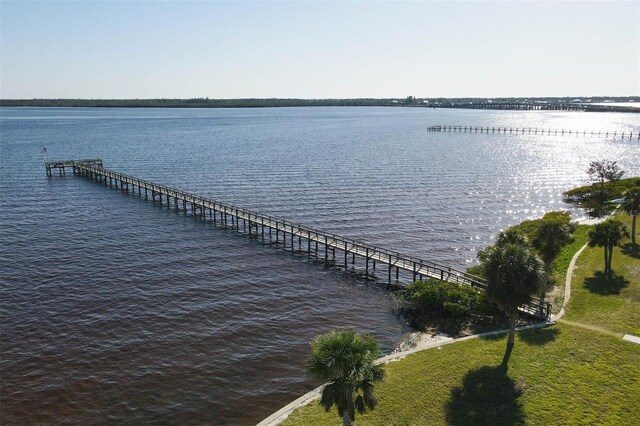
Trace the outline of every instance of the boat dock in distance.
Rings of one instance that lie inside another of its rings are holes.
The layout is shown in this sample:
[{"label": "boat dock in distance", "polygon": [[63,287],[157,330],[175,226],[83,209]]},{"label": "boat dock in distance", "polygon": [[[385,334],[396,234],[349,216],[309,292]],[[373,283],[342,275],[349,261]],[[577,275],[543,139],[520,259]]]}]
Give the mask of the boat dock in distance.
[{"label": "boat dock in distance", "polygon": [[[532,135],[567,136],[601,136],[632,140],[634,135],[633,131],[626,132],[610,131],[588,131],[584,130],[580,131],[576,130],[541,128],[525,128],[503,127],[463,126],[459,125],[437,125],[426,128],[430,132],[445,132],[468,133],[488,133]],[[636,137],[640,142],[640,132],[635,132]]]},{"label": "boat dock in distance", "polygon": [[[82,160],[51,161],[44,164],[47,174],[50,178],[56,168],[60,176],[66,176],[66,169],[71,169],[74,175],[78,175],[115,188],[131,192],[166,207],[191,213],[194,217],[198,217],[262,240],[263,242],[274,243],[294,253],[304,253],[309,258],[320,260],[334,267],[342,267],[346,270],[355,270],[356,260],[364,261],[364,279],[378,281],[379,274],[384,274],[390,286],[402,287],[400,280],[401,275],[413,281],[427,277],[468,285],[483,290],[488,285],[484,279],[438,263],[408,255],[288,221],[235,206],[103,168],[102,159]],[[521,307],[522,312],[538,318],[546,319],[550,318],[550,304],[532,299],[530,303]],[[383,264],[387,268],[379,268]]]}]

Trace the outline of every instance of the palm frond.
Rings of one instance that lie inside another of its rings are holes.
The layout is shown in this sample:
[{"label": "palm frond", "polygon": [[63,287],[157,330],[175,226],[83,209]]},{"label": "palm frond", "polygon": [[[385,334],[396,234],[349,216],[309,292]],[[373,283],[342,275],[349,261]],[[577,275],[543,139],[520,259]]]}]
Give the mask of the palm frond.
[{"label": "palm frond", "polygon": [[[380,353],[379,344],[373,336],[358,336],[354,330],[336,330],[328,334],[316,337],[311,343],[312,354],[307,367],[307,373],[316,378],[328,381],[321,395],[320,403],[327,412],[335,405],[340,416],[344,416],[345,412],[354,420],[356,410],[361,413],[376,406],[377,400],[373,392],[374,382],[380,382],[384,377],[384,366],[374,364]],[[362,396],[358,391],[362,389]]]}]

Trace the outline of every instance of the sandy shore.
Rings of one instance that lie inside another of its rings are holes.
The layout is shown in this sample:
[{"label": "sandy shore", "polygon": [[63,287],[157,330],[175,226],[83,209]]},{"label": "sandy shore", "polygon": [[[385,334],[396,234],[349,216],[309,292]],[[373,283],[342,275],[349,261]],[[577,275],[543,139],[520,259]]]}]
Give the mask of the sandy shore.
[{"label": "sandy shore", "polygon": [[442,333],[438,334],[434,334],[429,332],[410,332],[403,340],[393,352],[394,353],[403,352],[412,349],[419,349],[434,343],[453,340],[453,338]]}]

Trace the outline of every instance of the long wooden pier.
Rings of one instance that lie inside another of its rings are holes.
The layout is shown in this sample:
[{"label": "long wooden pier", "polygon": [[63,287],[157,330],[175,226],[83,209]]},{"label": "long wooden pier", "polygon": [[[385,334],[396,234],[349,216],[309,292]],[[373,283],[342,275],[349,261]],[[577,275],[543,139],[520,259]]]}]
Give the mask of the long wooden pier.
[{"label": "long wooden pier", "polygon": [[[560,136],[587,136],[610,137],[631,140],[634,135],[634,131],[612,131],[595,131],[563,129],[539,128],[492,127],[480,126],[444,125],[436,125],[426,128],[430,132],[445,132],[468,133],[480,133],[517,134]],[[635,133],[637,139],[640,140],[640,132]]]},{"label": "long wooden pier", "polygon": [[[484,279],[444,265],[320,230],[210,199],[194,194],[103,168],[101,159],[73,160],[45,162],[47,176],[52,176],[52,170],[57,169],[60,176],[65,176],[67,167],[75,174],[109,186],[135,193],[169,208],[180,209],[204,220],[210,220],[223,226],[280,246],[295,253],[305,253],[310,258],[317,259],[336,267],[342,267],[346,270],[355,270],[356,260],[364,261],[364,279],[380,280],[382,274],[386,275],[389,286],[404,286],[400,281],[401,272],[413,281],[427,277],[468,285],[483,290],[487,285]],[[546,319],[550,318],[550,304],[532,299],[530,303],[521,307],[521,311],[532,316]],[[383,271],[379,266],[381,264],[386,266]]]}]

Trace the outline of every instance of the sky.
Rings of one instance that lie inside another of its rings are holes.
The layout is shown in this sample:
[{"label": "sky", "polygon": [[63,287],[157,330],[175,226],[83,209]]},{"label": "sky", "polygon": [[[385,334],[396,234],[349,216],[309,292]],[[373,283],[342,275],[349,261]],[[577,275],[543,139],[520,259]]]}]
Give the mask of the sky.
[{"label": "sky", "polygon": [[572,96],[640,96],[640,1],[500,1],[374,1],[231,1],[12,1],[0,0],[0,98],[7,98],[337,98],[470,97]]}]

